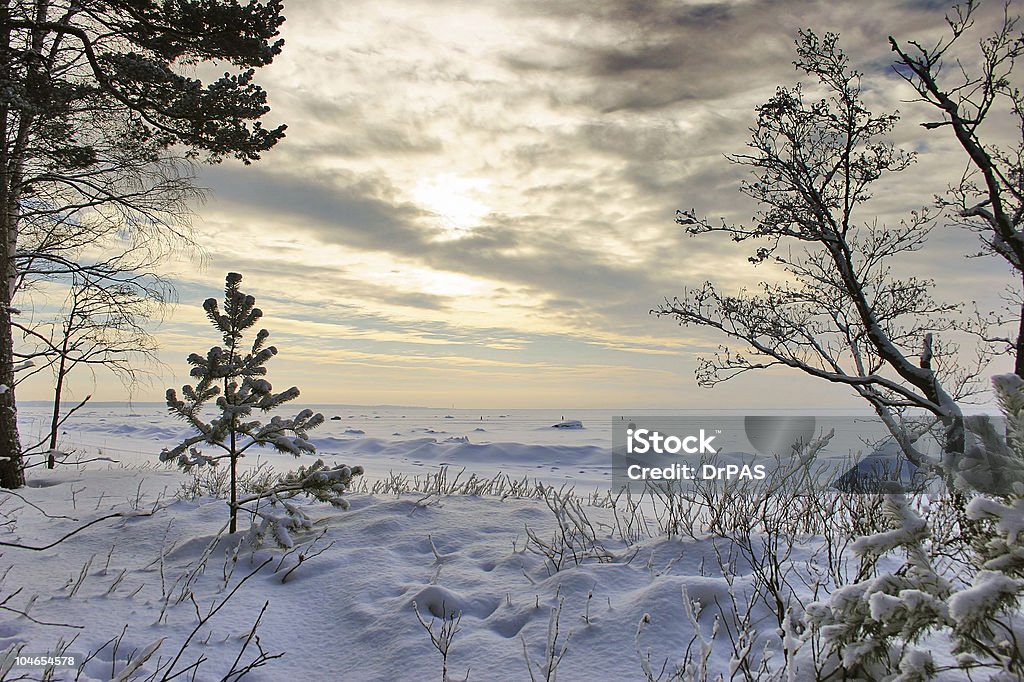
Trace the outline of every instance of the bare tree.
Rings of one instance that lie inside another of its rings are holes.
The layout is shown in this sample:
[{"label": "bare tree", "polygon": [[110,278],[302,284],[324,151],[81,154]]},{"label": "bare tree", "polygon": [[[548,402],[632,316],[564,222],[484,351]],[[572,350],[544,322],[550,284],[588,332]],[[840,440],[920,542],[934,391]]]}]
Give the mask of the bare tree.
[{"label": "bare tree", "polygon": [[[90,134],[91,165],[46,178],[47,168],[29,162],[32,197],[23,207],[19,245],[16,255],[17,277],[12,285],[20,308],[11,325],[16,332],[14,358],[24,364],[30,360],[32,369],[18,373],[15,385],[40,372],[52,371],[54,379],[50,432],[42,440],[24,449],[23,456],[45,448],[55,450],[60,426],[84,401],[62,415],[62,403],[71,373],[80,367],[113,371],[130,391],[141,370],[134,362],[154,359],[157,344],[148,330],[147,321],[173,299],[173,287],[159,272],[161,262],[177,248],[195,249],[190,235],[189,204],[203,195],[194,184],[194,165],[187,160],[158,153],[106,112],[99,112],[79,134],[80,141]],[[61,308],[52,315],[46,313],[59,304]]]},{"label": "bare tree", "polygon": [[191,205],[202,199],[203,191],[195,186],[195,166],[190,160],[163,152],[141,138],[130,121],[106,113],[80,112],[81,123],[74,140],[89,150],[87,166],[54,169],[47,159],[26,159],[24,187],[19,217],[19,240],[14,256],[16,274],[10,285],[14,296],[31,292],[37,283],[58,281],[66,285],[72,276],[86,277],[96,282],[106,281],[128,283],[153,277],[164,257],[181,247],[193,248],[190,225]]},{"label": "bare tree", "polygon": [[699,384],[709,386],[750,371],[781,365],[847,387],[869,402],[912,457],[914,435],[899,427],[899,415],[914,407],[936,416],[947,429],[948,447],[962,445],[962,411],[957,402],[977,391],[978,368],[958,367],[955,346],[940,337],[953,330],[956,305],[936,302],[931,280],[898,276],[893,264],[922,247],[941,212],[932,208],[912,212],[897,225],[885,225],[860,213],[876,181],[909,168],[915,157],[885,139],[899,118],[896,113],[876,115],[867,109],[861,89],[861,77],[838,46],[836,35],[802,31],[797,42],[797,68],[815,79],[822,96],[807,97],[802,86],[782,88],[758,109],[748,153],[729,157],[733,163],[751,168],[755,179],[743,183],[740,190],[762,206],[752,225],[714,224],[690,211],[678,212],[677,221],[691,234],[724,233],[736,241],[761,240],[750,260],[755,264],[771,261],[788,275],[781,283],[761,283],[756,291],[725,295],[710,281],[662,304],[654,313],[674,317],[681,324],[712,328],[744,347],[739,352],[724,346],[714,357],[702,359],[697,370]]},{"label": "bare tree", "polygon": [[[897,71],[918,92],[919,100],[934,108],[940,119],[920,124],[931,130],[950,130],[965,153],[966,168],[959,182],[951,187],[948,195],[938,199],[940,206],[949,209],[953,222],[978,233],[983,246],[980,255],[1000,256],[1015,272],[1017,283],[1009,288],[1006,297],[1013,307],[992,313],[987,319],[979,318],[973,328],[994,351],[1014,357],[1014,373],[1024,378],[1024,232],[1024,94],[1014,82],[1013,69],[1024,48],[1024,38],[1019,29],[1019,17],[1011,15],[1009,1],[1003,7],[1002,20],[996,31],[977,42],[978,52],[972,55],[960,50],[975,24],[979,4],[974,0],[955,6],[946,19],[950,33],[929,48],[914,40],[903,43],[890,36],[889,42],[898,59]],[[1006,146],[984,141],[987,128],[1007,123],[1017,136]],[[992,332],[993,327],[1014,328],[1006,333]]]},{"label": "bare tree", "polygon": [[18,378],[18,383],[37,373],[48,370],[52,372],[54,381],[50,426],[47,436],[38,443],[24,450],[24,456],[44,447],[49,450],[48,467],[54,468],[59,429],[66,419],[89,400],[89,395],[66,413],[62,412],[63,399],[69,377],[76,369],[87,368],[95,372],[100,369],[112,372],[130,389],[140,374],[139,360],[154,360],[157,345],[146,325],[157,308],[166,301],[170,291],[169,286],[161,278],[143,277],[136,273],[124,273],[124,281],[96,281],[80,273],[73,273],[64,306],[54,320],[30,327],[14,321],[15,327],[30,348],[15,353],[19,359],[32,361],[32,369]]},{"label": "bare tree", "polygon": [[[827,643],[828,678],[926,676],[936,671],[929,651],[916,646],[923,633],[949,638],[959,667],[948,667],[970,676],[987,668],[1017,680],[1023,671],[1015,619],[1021,602],[1017,587],[1019,543],[1013,530],[1021,522],[1019,489],[1013,488],[1020,465],[1021,374],[1024,362],[1024,96],[1013,84],[1013,69],[1024,43],[1007,3],[996,32],[980,40],[980,61],[960,50],[976,18],[976,3],[970,0],[947,16],[950,33],[930,47],[890,38],[899,73],[939,115],[922,125],[935,133],[952,132],[964,154],[965,172],[932,207],[911,213],[897,225],[883,225],[864,210],[875,182],[907,168],[915,159],[886,140],[897,115],[873,115],[866,106],[858,75],[838,48],[836,36],[801,32],[795,65],[816,80],[823,98],[783,87],[759,109],[748,154],[732,157],[733,162],[752,169],[756,178],[741,189],[763,207],[752,226],[710,223],[689,210],[676,218],[693,235],[720,231],[738,241],[765,239],[750,261],[777,264],[786,276],[782,284],[762,283],[756,292],[725,295],[709,282],[653,311],[688,324],[714,329],[742,346],[740,353],[726,349],[700,363],[697,377],[705,386],[770,366],[786,366],[849,388],[869,402],[914,461],[937,469],[950,485],[953,519],[944,522],[918,515],[907,495],[886,495],[883,515],[889,524],[854,544],[863,566],[857,581],[806,609],[807,632]],[[982,240],[981,254],[1002,257],[1012,274],[1008,298],[1016,308],[988,316],[959,316],[960,306],[934,301],[932,282],[897,274],[941,218],[976,232]],[[960,403],[981,388],[977,382],[991,351],[1011,357],[1016,373],[992,380],[1008,421],[1002,434],[990,425],[971,423],[976,441],[966,450]],[[946,460],[924,460],[913,449],[914,432],[901,427],[902,410],[928,412],[946,427]],[[961,330],[981,337],[983,352],[974,366],[964,367],[951,342]],[[967,505],[963,487],[971,484],[970,458],[983,462],[980,494]],[[889,573],[877,560],[898,553],[906,560]],[[960,553],[953,570],[936,559]],[[1010,586],[1003,593],[992,589],[998,579]],[[1015,139],[998,145],[1010,129]],[[933,536],[946,522],[947,534]]]}]

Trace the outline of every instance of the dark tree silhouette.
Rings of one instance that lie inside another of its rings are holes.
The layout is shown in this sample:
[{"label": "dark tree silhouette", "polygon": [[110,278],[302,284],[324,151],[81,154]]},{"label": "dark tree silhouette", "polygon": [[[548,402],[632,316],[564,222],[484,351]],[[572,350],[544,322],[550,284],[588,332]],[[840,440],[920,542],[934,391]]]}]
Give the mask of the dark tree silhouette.
[{"label": "dark tree silhouette", "polygon": [[922,248],[940,212],[936,210],[913,211],[898,225],[882,225],[872,216],[860,215],[876,180],[905,170],[915,158],[885,139],[899,118],[895,113],[874,115],[862,101],[861,77],[838,46],[838,36],[802,31],[798,41],[796,67],[817,81],[826,97],[809,99],[801,87],[781,88],[758,109],[748,153],[731,157],[732,162],[752,169],[754,180],[742,183],[741,190],[761,206],[753,225],[714,224],[690,211],[680,211],[676,220],[692,235],[724,233],[736,241],[761,240],[750,259],[755,264],[771,260],[788,274],[786,281],[760,284],[756,292],[723,293],[710,281],[666,302],[653,312],[676,318],[680,324],[713,328],[744,347],[738,351],[726,347],[698,365],[698,381],[707,387],[750,371],[783,365],[849,388],[869,402],[914,460],[914,435],[901,427],[899,414],[907,408],[918,408],[938,417],[949,430],[947,444],[956,449],[962,441],[961,409],[957,402],[977,389],[978,367],[966,369],[957,366],[950,346],[942,345],[940,335],[954,329],[955,306],[934,301],[931,281],[897,275],[892,263],[896,257]]},{"label": "dark tree silhouette", "polygon": [[[77,0],[1,1],[0,6],[0,387],[0,487],[17,487],[23,483],[21,442],[17,431],[12,323],[18,311],[13,299],[28,267],[51,271],[74,271],[82,264],[65,259],[55,244],[80,235],[78,216],[91,209],[104,208],[126,219],[121,227],[141,232],[168,225],[160,219],[161,186],[180,198],[188,178],[160,161],[180,149],[188,159],[215,162],[230,156],[251,163],[283,137],[284,127],[264,128],[259,120],[269,111],[266,94],[253,80],[255,69],[269,64],[283,47],[277,33],[283,21],[281,0],[242,2],[235,0],[108,0],[82,3]],[[229,68],[221,77],[206,83],[188,74],[204,62]],[[52,245],[49,251],[24,250],[41,243]],[[47,237],[56,226],[57,240]]]}]

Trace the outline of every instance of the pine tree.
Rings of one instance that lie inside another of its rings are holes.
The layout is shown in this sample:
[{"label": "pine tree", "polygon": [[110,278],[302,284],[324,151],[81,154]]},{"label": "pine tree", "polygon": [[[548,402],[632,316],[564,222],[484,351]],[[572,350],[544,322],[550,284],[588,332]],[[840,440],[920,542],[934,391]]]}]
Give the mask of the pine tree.
[{"label": "pine tree", "polygon": [[[249,349],[245,350],[242,344],[243,333],[258,323],[263,312],[256,307],[254,297],[240,292],[241,274],[228,273],[226,281],[223,313],[214,298],[207,299],[203,305],[209,320],[222,335],[224,345],[211,348],[204,357],[193,352],[188,358],[196,385],[183,385],[181,399],[174,389],[168,389],[166,399],[170,412],[193,427],[197,433],[172,449],[165,449],[160,456],[161,461],[173,460],[186,471],[196,466],[215,465],[222,459],[228,459],[230,468],[230,532],[237,531],[237,463],[250,447],[270,445],[279,451],[297,456],[303,453],[315,453],[316,447],[308,441],[307,432],[324,422],[323,415],[305,409],[289,420],[275,415],[267,424],[250,418],[254,410],[268,412],[299,396],[296,386],[276,394],[266,378],[266,363],[278,352],[274,346],[266,345],[270,332],[261,328]],[[214,398],[220,414],[207,422],[202,415],[203,407]],[[204,454],[197,446],[203,442],[224,452],[212,455]]]},{"label": "pine tree", "polygon": [[[24,460],[18,428],[15,372],[19,362],[14,327],[32,322],[32,297],[16,296],[23,286],[43,282],[64,284],[71,274],[99,275],[98,284],[108,287],[147,278],[152,264],[139,265],[137,273],[109,272],[107,245],[93,243],[110,223],[125,244],[177,242],[186,235],[177,219],[194,190],[190,169],[176,160],[180,156],[206,163],[233,157],[250,164],[285,136],[284,125],[263,126],[270,109],[266,92],[256,83],[256,71],[269,65],[282,50],[283,3],[277,0],[5,0],[0,1],[0,455],[0,486],[13,489],[24,485]],[[100,263],[90,262],[93,253],[100,253]]]}]

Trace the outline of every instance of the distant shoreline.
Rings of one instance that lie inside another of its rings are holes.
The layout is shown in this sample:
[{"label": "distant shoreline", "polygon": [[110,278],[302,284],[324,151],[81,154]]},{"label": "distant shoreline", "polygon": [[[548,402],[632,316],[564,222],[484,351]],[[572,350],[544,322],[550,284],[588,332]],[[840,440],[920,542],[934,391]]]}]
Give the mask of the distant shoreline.
[{"label": "distant shoreline", "polygon": [[[668,414],[691,415],[713,415],[718,414],[741,415],[808,415],[851,416],[858,417],[875,415],[867,409],[806,407],[802,408],[726,408],[710,409],[667,407],[644,407],[640,408],[622,407],[592,408],[560,407],[497,407],[493,406],[457,408],[438,406],[398,405],[385,404],[375,405],[294,402],[295,407],[307,407],[320,411],[403,411],[428,411],[449,414],[465,414],[531,412],[557,413],[556,420],[563,414],[565,419],[575,419],[578,414],[637,415],[657,415]],[[82,409],[93,408],[165,408],[166,404],[161,401],[91,401]],[[43,408],[53,404],[48,400],[23,400],[18,402],[18,407]],[[990,411],[999,412],[993,406]]]}]

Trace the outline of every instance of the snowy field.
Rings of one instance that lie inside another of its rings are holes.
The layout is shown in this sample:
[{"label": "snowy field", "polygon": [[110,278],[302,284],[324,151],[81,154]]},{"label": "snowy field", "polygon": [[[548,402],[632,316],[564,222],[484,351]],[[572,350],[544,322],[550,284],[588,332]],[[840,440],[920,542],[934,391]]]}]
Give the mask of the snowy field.
[{"label": "snowy field", "polygon": [[[728,541],[685,519],[686,513],[609,497],[611,412],[489,411],[321,407],[328,420],[312,439],[325,461],[363,466],[367,473],[345,511],[318,503],[299,503],[312,523],[292,536],[294,548],[252,547],[244,540],[245,520],[236,534],[226,533],[226,503],[208,496],[192,477],[158,463],[157,453],[188,434],[157,405],[85,407],[66,424],[62,444],[85,464],[28,470],[28,486],[0,502],[0,541],[42,548],[92,520],[102,520],[46,550],[4,546],[0,560],[0,650],[9,652],[0,679],[395,680],[553,680],[776,679],[755,669],[763,660],[776,670],[785,656],[795,661],[780,679],[815,680],[809,645],[798,653],[789,623],[780,623],[764,585],[766,570],[780,570],[793,610],[822,597],[832,578],[852,570],[853,553],[834,555],[850,538],[769,538],[758,554],[771,560],[758,566]],[[76,666],[51,670],[12,665],[15,655],[75,655]],[[25,443],[45,430],[45,409],[24,405],[20,415]],[[263,452],[260,459],[280,472],[314,460]],[[459,488],[473,473],[491,484]],[[579,420],[584,428],[552,428],[564,420]],[[457,629],[447,646],[442,627]]]}]

